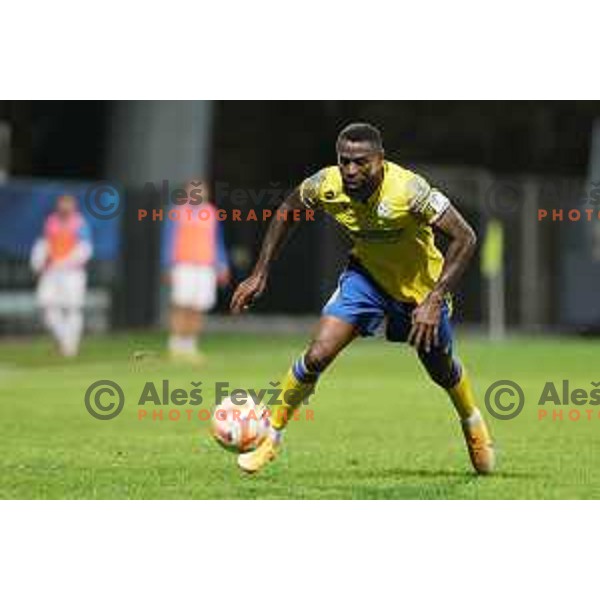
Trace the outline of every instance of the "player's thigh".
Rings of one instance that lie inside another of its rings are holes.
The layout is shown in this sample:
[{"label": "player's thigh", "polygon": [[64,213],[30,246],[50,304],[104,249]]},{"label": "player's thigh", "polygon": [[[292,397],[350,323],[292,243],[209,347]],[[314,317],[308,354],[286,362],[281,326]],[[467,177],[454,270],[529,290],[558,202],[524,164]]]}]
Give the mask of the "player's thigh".
[{"label": "player's thigh", "polygon": [[364,273],[348,268],[341,274],[337,288],[324,307],[322,313],[322,317],[334,317],[355,327],[360,336],[372,336],[380,325],[384,317],[387,302],[384,296],[375,285]]},{"label": "player's thigh", "polygon": [[318,323],[316,330],[304,356],[304,359],[307,367],[312,370],[321,370],[331,363],[341,350],[359,335],[358,327],[352,324],[333,316],[322,316]]},{"label": "player's thigh", "polygon": [[73,273],[63,270],[49,270],[41,275],[37,287],[37,300],[39,305],[43,308],[69,308],[72,306],[77,306],[83,303],[83,295],[85,287],[85,278],[78,277],[78,272]]},{"label": "player's thigh", "polygon": [[36,299],[41,308],[47,308],[58,305],[59,297],[59,291],[56,280],[55,274],[51,272],[44,272],[40,277],[37,284],[36,293]]},{"label": "player's thigh", "polygon": [[194,287],[193,274],[193,269],[189,265],[181,264],[177,264],[172,268],[171,275],[171,301],[174,306],[183,309],[189,305],[193,296]]},{"label": "player's thigh", "polygon": [[67,308],[82,308],[85,302],[85,297],[87,278],[85,271],[81,270],[75,270],[65,273],[60,282],[61,294],[64,300],[64,306]]},{"label": "player's thigh", "polygon": [[216,275],[214,269],[210,267],[183,264],[173,267],[172,278],[171,302],[175,306],[190,309],[197,311],[208,311],[216,304]]},{"label": "player's thigh", "polygon": [[191,307],[196,311],[196,318],[199,317],[198,313],[208,311],[214,307],[217,301],[217,277],[215,269],[209,266],[202,266],[197,268],[196,279],[197,291],[195,304]]}]

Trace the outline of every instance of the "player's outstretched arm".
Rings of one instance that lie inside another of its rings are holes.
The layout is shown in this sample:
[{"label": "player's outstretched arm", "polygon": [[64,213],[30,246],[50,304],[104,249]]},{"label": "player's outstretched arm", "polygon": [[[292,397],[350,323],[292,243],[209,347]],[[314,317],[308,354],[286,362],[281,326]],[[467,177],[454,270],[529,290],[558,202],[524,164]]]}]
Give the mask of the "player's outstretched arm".
[{"label": "player's outstretched arm", "polygon": [[[249,307],[265,290],[270,267],[297,222],[291,219],[280,220],[272,218],[263,242],[260,254],[251,275],[239,284],[234,293],[229,307],[234,314],[238,314]],[[301,201],[299,189],[297,187],[283,202],[279,207],[278,211],[305,209]]]},{"label": "player's outstretched arm", "polygon": [[433,225],[451,239],[445,257],[443,270],[434,288],[425,299],[413,312],[413,324],[407,340],[418,349],[422,348],[428,353],[433,345],[438,345],[438,330],[441,311],[446,293],[454,289],[465,270],[474,252],[476,244],[476,236],[472,228],[454,207],[450,205]]}]

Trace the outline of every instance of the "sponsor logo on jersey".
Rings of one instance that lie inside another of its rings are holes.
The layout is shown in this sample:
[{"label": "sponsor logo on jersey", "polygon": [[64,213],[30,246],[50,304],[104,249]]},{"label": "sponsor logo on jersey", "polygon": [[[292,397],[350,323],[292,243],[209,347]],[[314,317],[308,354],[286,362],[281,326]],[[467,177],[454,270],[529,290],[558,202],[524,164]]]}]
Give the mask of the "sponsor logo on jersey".
[{"label": "sponsor logo on jersey", "polygon": [[355,239],[378,243],[390,243],[398,241],[403,236],[403,229],[396,229],[390,230],[379,230],[377,229],[371,230],[349,231],[350,235]]}]

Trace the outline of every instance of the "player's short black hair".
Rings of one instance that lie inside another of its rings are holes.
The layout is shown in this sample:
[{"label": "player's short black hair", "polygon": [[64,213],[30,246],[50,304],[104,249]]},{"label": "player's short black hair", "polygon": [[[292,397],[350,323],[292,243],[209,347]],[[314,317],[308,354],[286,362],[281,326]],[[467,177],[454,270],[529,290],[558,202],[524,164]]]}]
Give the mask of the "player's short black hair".
[{"label": "player's short black hair", "polygon": [[381,133],[378,128],[368,123],[352,123],[343,128],[339,134],[337,140],[337,145],[343,140],[355,142],[370,142],[378,151],[383,151],[383,145]]}]

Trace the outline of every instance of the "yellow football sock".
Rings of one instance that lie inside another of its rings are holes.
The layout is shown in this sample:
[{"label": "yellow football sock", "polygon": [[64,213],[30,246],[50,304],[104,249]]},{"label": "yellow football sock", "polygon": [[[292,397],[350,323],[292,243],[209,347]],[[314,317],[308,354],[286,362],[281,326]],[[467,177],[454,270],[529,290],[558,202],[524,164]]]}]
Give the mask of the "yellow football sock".
[{"label": "yellow football sock", "polygon": [[460,379],[454,387],[447,389],[448,393],[457,412],[462,420],[464,420],[471,416],[476,408],[475,396],[471,384],[470,379],[464,368],[463,369]]},{"label": "yellow football sock", "polygon": [[272,427],[277,430],[281,430],[285,427],[295,408],[299,406],[312,392],[315,386],[315,381],[307,382],[302,382],[297,379],[292,369],[290,369],[284,379],[281,391],[280,398],[281,404],[268,407],[271,413],[270,420]]}]

